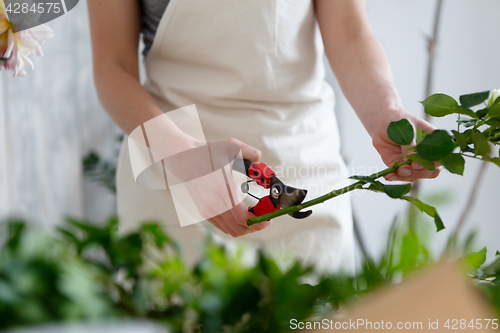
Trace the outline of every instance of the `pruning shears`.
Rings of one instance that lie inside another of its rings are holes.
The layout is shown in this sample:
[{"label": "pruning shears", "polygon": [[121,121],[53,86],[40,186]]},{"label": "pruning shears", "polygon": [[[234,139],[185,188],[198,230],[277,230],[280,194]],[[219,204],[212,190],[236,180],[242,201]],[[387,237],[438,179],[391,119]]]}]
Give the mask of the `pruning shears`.
[{"label": "pruning shears", "polygon": [[[259,200],[257,204],[248,209],[256,216],[260,216],[274,212],[282,208],[298,205],[304,201],[308,190],[303,189],[299,189],[286,185],[278,179],[275,173],[270,167],[263,163],[254,163],[245,159],[241,164],[241,160],[233,164],[233,169],[248,176],[251,180],[241,184],[242,193],[246,193]],[[261,198],[256,197],[249,192],[249,182],[253,181],[264,188],[270,190],[270,194]],[[288,214],[294,218],[301,219],[311,216],[312,210],[306,211],[298,211]],[[244,164],[244,171],[240,168]]]}]

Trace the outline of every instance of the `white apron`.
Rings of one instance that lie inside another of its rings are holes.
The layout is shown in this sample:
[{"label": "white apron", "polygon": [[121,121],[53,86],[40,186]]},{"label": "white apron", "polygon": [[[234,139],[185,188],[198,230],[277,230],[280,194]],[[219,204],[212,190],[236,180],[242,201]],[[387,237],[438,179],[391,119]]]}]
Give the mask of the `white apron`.
[{"label": "white apron", "polygon": [[[331,87],[324,81],[323,47],[311,0],[171,0],[161,20],[151,49],[145,61],[147,76],[146,89],[152,94],[160,108],[165,112],[192,104],[196,105],[205,136],[208,141],[236,138],[262,151],[262,161],[271,167],[282,181],[289,185],[308,189],[308,200],[345,185],[347,176],[346,168],[339,152],[339,135],[333,111],[334,97]],[[237,242],[268,249],[285,265],[290,258],[297,257],[307,263],[314,264],[320,271],[352,270],[354,266],[354,253],[350,199],[348,194],[311,208],[314,214],[303,220],[294,219],[287,215],[276,219],[273,224],[265,230],[237,238]],[[197,258],[197,246],[207,228],[212,228],[221,242],[231,244],[236,240],[214,228],[206,221],[191,227],[180,228],[169,191],[142,189],[135,184],[131,169],[126,140],[124,140],[118,166],[117,183],[120,226],[122,232],[131,232],[144,220],[159,220],[170,234],[179,242],[189,263],[193,263]],[[261,196],[265,194],[252,187],[251,191]],[[248,205],[254,205],[256,201],[250,198]]]}]

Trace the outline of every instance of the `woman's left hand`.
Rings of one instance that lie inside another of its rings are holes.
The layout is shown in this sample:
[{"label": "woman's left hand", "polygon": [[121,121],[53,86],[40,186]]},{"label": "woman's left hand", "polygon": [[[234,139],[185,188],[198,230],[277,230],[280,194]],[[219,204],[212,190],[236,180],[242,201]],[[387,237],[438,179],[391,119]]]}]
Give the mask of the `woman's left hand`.
[{"label": "woman's left hand", "polygon": [[[416,128],[422,129],[431,132],[435,130],[434,126],[420,118],[413,115],[404,110],[388,110],[385,112],[381,112],[381,116],[378,119],[378,123],[376,124],[372,133],[372,141],[373,145],[380,155],[384,163],[388,166],[392,166],[397,159],[405,152],[407,147],[399,145],[390,140],[387,134],[387,129],[390,123],[405,118]],[[413,182],[422,178],[434,178],[438,176],[442,167],[437,165],[436,170],[428,170],[418,163],[414,162],[410,165],[404,165],[399,168],[397,172],[388,174],[384,178],[390,181],[402,181]]]}]

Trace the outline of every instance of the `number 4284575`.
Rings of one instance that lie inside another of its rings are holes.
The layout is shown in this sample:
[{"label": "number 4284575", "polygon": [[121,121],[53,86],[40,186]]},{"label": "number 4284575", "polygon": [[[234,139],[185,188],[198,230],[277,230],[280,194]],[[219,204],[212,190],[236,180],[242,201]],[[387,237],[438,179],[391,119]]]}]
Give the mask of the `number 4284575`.
[{"label": "number 4284575", "polygon": [[56,14],[61,12],[61,8],[60,3],[56,2],[56,3],[47,2],[43,3],[34,3],[30,5],[29,3],[10,3],[4,8],[7,13],[19,14],[24,13],[22,14],[33,13],[37,14],[48,13],[54,13]]},{"label": "number 4284575", "polygon": [[464,319],[459,320],[457,319],[448,319],[444,325],[445,328],[458,330],[459,329],[486,329],[490,328],[495,330],[498,329],[498,319],[475,319],[468,321]]}]

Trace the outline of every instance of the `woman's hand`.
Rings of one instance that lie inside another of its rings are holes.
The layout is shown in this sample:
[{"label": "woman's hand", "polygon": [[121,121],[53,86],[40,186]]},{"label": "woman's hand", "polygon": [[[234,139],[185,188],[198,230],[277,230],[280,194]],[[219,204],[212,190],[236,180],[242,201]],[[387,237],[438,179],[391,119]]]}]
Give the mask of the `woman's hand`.
[{"label": "woman's hand", "polygon": [[[372,138],[373,144],[386,164],[390,167],[404,152],[406,147],[402,147],[392,142],[387,135],[387,128],[391,122],[406,118],[416,127],[430,131],[435,130],[430,124],[404,111],[402,104],[394,84],[389,63],[381,46],[374,34],[370,26],[366,9],[365,0],[347,0],[343,1],[315,0],[316,14],[323,38],[327,57],[344,94]],[[389,180],[415,181],[420,178],[433,178],[439,174],[439,170],[429,171],[414,162],[411,166],[402,166],[397,173],[388,174],[385,178]]]},{"label": "woman's hand", "polygon": [[[232,161],[241,153],[243,158],[257,163],[261,157],[260,151],[236,139],[229,139],[218,142],[211,142],[207,144],[198,143],[197,148],[188,150],[184,152],[165,159],[165,164],[169,171],[184,184],[200,215],[224,233],[236,237],[264,229],[271,224],[271,221],[248,227],[245,219],[255,217],[241,199],[238,188],[232,175]],[[180,201],[190,202],[188,198]]]},{"label": "woman's hand", "polygon": [[[380,115],[372,133],[372,141],[373,145],[379,153],[384,163],[388,166],[392,166],[397,159],[405,152],[407,147],[398,145],[390,140],[387,134],[387,129],[390,123],[405,118],[416,128],[422,129],[431,132],[435,130],[433,126],[427,122],[403,110],[389,110],[380,112]],[[428,170],[418,163],[414,162],[410,165],[404,165],[399,168],[396,173],[391,173],[383,177],[387,180],[392,181],[404,181],[413,182],[422,178],[434,178],[438,176],[442,167],[437,167],[436,170]]]}]

